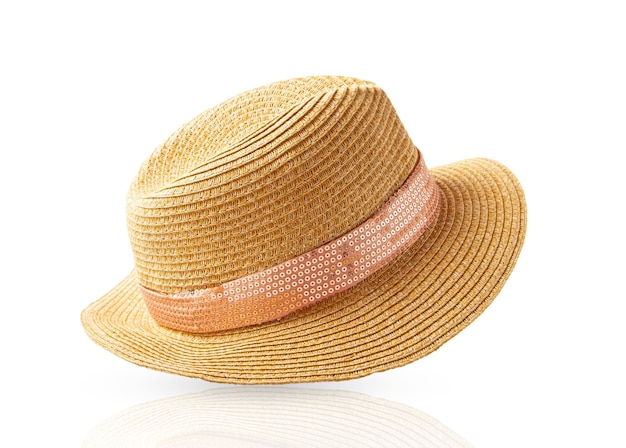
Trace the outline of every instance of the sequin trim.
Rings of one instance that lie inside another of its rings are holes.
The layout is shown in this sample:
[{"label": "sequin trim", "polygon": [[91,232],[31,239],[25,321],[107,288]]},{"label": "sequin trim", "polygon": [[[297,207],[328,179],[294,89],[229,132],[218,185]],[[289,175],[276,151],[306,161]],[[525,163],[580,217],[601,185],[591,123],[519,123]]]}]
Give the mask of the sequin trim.
[{"label": "sequin trim", "polygon": [[276,320],[349,289],[388,264],[406,248],[417,240],[436,218],[439,207],[439,192],[424,163],[423,158],[419,153],[419,159],[414,170],[405,182],[378,212],[350,232],[320,247],[266,270],[231,281],[215,287],[177,294],[165,294],[140,286],[141,293],[152,317],[162,326],[191,333],[207,333],[243,327]]}]

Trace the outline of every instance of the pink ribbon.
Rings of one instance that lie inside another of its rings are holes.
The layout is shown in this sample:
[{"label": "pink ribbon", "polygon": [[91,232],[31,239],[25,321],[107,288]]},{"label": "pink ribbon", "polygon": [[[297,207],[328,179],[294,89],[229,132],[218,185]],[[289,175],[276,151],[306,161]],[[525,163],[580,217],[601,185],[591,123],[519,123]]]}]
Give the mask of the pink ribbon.
[{"label": "pink ribbon", "polygon": [[422,155],[418,153],[419,159],[413,171],[404,183],[380,210],[360,225],[342,236],[306,253],[268,269],[214,287],[175,294],[166,294],[148,289],[140,285],[142,295],[152,317],[162,326],[191,333],[206,333],[243,327],[276,320],[331,297],[356,285],[389,263],[417,240],[436,219],[439,207],[439,192],[424,163]]}]

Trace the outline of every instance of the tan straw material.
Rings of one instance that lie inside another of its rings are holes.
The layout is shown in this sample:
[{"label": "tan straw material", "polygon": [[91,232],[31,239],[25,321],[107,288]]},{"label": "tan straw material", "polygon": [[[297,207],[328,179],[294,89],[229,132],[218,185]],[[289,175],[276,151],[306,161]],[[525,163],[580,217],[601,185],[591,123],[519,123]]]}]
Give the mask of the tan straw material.
[{"label": "tan straw material", "polygon": [[357,447],[458,448],[471,446],[467,441],[432,417],[408,406],[354,392],[289,388],[237,388],[227,387],[169,398],[139,405],[115,415],[90,430],[84,439],[83,448],[193,447],[282,448],[307,447]]},{"label": "tan straw material", "polygon": [[159,324],[169,328],[196,333],[206,333],[232,329],[277,320],[352,287],[388,264],[421,236],[436,219],[439,209],[439,191],[421,156],[414,171],[403,185],[376,214],[349,232],[313,250],[257,273],[210,288],[174,294],[164,294],[141,287],[141,293],[151,315]]},{"label": "tan straw material", "polygon": [[217,286],[262,271],[317,248],[354,229],[382,208],[412,173],[419,156],[385,93],[374,84],[350,78],[312,77],[275,83],[240,95],[204,113],[179,129],[144,163],[130,189],[128,201],[128,228],[135,259],[135,270],[113,290],[83,311],[82,320],[88,335],[105,348],[134,363],[158,370],[220,382],[245,383],[282,383],[349,379],[404,365],[435,350],[475,319],[496,297],[513,268],[524,240],[526,211],[522,188],[509,170],[493,160],[472,159],[429,170],[439,189],[439,214],[423,235],[389,264],[351,288],[276,321],[207,334],[194,334],[163,327],[154,321],[142,299],[140,287],[174,296]]}]

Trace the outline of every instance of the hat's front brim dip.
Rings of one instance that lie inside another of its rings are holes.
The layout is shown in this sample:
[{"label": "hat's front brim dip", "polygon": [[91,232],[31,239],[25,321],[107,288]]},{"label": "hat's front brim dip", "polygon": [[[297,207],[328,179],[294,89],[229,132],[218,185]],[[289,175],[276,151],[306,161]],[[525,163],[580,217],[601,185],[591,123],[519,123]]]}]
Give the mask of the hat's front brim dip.
[{"label": "hat's front brim dip", "polygon": [[278,321],[241,329],[203,335],[185,333],[161,327],[152,320],[142,299],[135,275],[131,274],[106,295],[83,311],[82,320],[87,334],[98,344],[128,361],[157,370],[216,382],[237,383],[284,383],[346,380],[405,365],[434,351],[472,322],[492,301],[502,288],[516,262],[524,239],[526,223],[526,207],[523,192],[517,180],[505,166],[488,159],[470,159],[430,170],[441,192],[441,207],[437,221],[418,241],[390,264],[354,287],[322,302]]}]

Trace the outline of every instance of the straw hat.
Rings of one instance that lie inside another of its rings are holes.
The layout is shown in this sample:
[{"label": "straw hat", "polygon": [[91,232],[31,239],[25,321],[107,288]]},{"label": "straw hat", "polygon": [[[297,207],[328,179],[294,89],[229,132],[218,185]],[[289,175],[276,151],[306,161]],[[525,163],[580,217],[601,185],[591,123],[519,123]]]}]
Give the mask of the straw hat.
[{"label": "straw hat", "polygon": [[83,442],[83,448],[110,447],[176,447],[223,446],[244,448],[343,447],[469,447],[469,443],[431,416],[404,405],[352,392],[343,391],[278,388],[267,389],[256,386],[249,388],[222,388],[164,399],[136,406],[106,420],[89,431]]},{"label": "straw hat", "polygon": [[152,369],[219,382],[240,383],[286,383],[350,379],[404,365],[431,353],[472,322],[500,292],[519,255],[525,234],[526,212],[523,191],[510,170],[491,159],[470,159],[427,170],[424,155],[414,146],[385,93],[373,83],[345,77],[311,77],[278,82],[243,93],[203,113],[180,128],[145,161],[130,188],[127,204],[128,227],[136,268],[112,290],[81,313],[85,331],[95,342],[126,360]]}]

